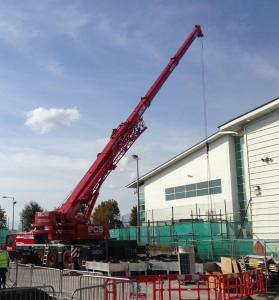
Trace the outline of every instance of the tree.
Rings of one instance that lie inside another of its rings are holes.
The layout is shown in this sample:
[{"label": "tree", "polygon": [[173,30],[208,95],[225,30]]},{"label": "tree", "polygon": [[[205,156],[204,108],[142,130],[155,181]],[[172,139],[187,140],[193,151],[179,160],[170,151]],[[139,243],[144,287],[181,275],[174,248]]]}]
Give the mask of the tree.
[{"label": "tree", "polygon": [[130,227],[131,226],[137,226],[137,206],[133,206],[131,210],[129,222]]},{"label": "tree", "polygon": [[22,225],[22,230],[25,231],[30,231],[31,229],[31,224],[35,223],[34,222],[35,212],[42,212],[43,210],[41,206],[36,202],[34,201],[30,201],[30,203],[25,205],[25,206],[21,212],[20,214],[20,218]]},{"label": "tree", "polygon": [[6,228],[7,226],[7,220],[6,213],[5,209],[2,209],[0,205],[0,229],[2,228]]},{"label": "tree", "polygon": [[96,207],[94,211],[92,216],[92,220],[93,224],[99,224],[104,226],[110,229],[112,228],[123,227],[123,225],[121,221],[120,220],[120,212],[117,201],[113,199],[112,199],[105,201],[101,202],[101,204]]}]

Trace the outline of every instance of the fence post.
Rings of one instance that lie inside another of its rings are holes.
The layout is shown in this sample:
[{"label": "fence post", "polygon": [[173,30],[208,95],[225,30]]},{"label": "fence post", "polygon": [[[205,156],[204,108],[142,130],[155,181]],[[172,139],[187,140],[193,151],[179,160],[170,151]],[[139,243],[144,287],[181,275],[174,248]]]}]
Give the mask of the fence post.
[{"label": "fence post", "polygon": [[18,283],[18,262],[16,259],[16,268],[15,281],[14,286],[16,287]]},{"label": "fence post", "polygon": [[32,285],[33,281],[33,271],[34,265],[31,265],[30,268],[30,287],[34,286]]},{"label": "fence post", "polygon": [[59,294],[62,295],[62,291],[63,285],[62,287],[63,283],[63,270],[64,269],[60,270],[60,277],[59,290]]}]

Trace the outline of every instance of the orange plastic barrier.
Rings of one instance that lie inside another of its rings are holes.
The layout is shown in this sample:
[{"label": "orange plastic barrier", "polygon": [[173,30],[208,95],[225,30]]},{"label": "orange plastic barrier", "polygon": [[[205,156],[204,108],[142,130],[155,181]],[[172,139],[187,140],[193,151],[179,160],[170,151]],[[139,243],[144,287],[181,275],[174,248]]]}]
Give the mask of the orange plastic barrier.
[{"label": "orange plastic barrier", "polygon": [[134,287],[130,293],[130,299],[167,300],[198,300],[202,299],[227,300],[231,300],[243,298],[266,291],[265,290],[264,281],[264,276],[262,270],[255,270],[241,273],[227,274],[201,275],[202,274],[190,275],[157,275],[139,276],[131,277],[136,280],[136,282]]}]

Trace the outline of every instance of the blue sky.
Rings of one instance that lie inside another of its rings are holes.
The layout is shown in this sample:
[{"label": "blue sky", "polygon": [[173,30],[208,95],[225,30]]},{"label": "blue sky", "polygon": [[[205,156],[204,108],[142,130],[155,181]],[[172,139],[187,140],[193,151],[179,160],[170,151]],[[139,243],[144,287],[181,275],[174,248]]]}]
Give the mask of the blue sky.
[{"label": "blue sky", "polygon": [[[17,200],[15,222],[19,222],[19,214],[24,204],[33,199],[46,209],[51,210],[63,201],[81,178],[104,145],[112,130],[125,120],[165,65],[196,24],[201,24],[205,36],[204,43],[205,72],[208,125],[208,132],[212,133],[223,122],[278,96],[279,68],[278,50],[279,46],[279,26],[278,13],[279,5],[277,1],[135,1],[0,1],[0,95],[1,102],[0,119],[0,194],[13,197]],[[136,152],[140,157],[140,174],[144,173],[184,150],[204,137],[202,94],[200,41],[196,40],[146,112],[144,118],[149,128],[133,146],[104,184],[98,201],[114,198],[119,202],[121,213],[126,214],[136,202],[136,195],[125,187],[136,175],[135,164],[130,155]],[[6,209],[11,220],[11,200],[0,199],[1,207]]]}]

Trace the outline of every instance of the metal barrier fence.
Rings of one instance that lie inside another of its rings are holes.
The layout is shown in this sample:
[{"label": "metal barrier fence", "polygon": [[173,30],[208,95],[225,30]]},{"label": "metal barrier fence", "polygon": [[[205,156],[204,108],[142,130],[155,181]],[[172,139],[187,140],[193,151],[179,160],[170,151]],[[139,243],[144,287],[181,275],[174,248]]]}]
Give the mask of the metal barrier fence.
[{"label": "metal barrier fence", "polygon": [[[96,299],[111,300],[109,299],[117,300],[119,299],[124,300],[130,298],[125,298],[129,293],[130,289],[131,279],[102,276],[98,273],[94,272],[82,271],[63,270],[30,265],[25,265],[17,263],[11,263],[9,267],[7,279],[9,285],[13,287],[23,287],[52,286],[54,291],[55,295],[67,299],[81,299],[85,300],[90,299],[94,299],[89,297],[90,293],[97,293],[100,297]],[[104,295],[102,299],[100,295]]]},{"label": "metal barrier fence", "polygon": [[157,275],[135,277],[137,286],[130,295],[130,299],[166,300],[177,299],[175,300],[189,299],[196,300],[205,299],[212,300],[232,300],[244,298],[261,293],[265,291],[263,271],[256,270],[247,272],[231,274],[205,275]]},{"label": "metal barrier fence", "polygon": [[89,300],[93,299],[104,300],[126,300],[130,299],[131,292],[131,288],[130,283],[132,282],[128,279],[107,279],[105,284],[85,287],[79,288],[75,290],[70,299],[73,300]]},{"label": "metal barrier fence", "polygon": [[8,280],[15,288],[24,289],[26,285],[31,287],[44,286],[53,286],[53,295],[62,299],[85,300],[93,299],[102,300],[120,300],[133,299],[141,300],[145,299],[152,300],[178,300],[187,299],[198,300],[202,299],[217,300],[233,300],[248,297],[265,291],[264,280],[264,273],[260,270],[255,270],[246,272],[231,274],[197,275],[158,275],[136,276],[127,278],[119,277],[121,278],[97,275],[92,272],[52,269],[30,265],[24,265],[11,263],[8,275]]}]

